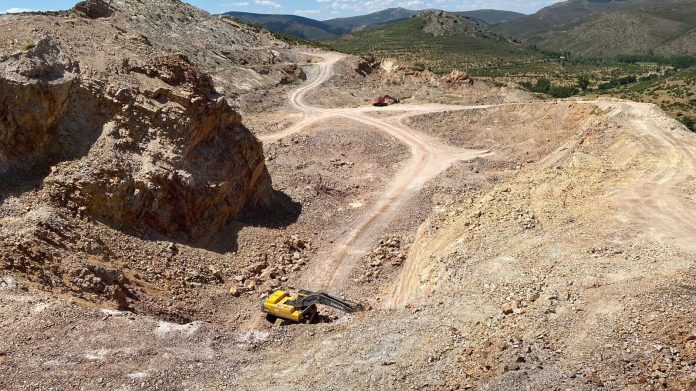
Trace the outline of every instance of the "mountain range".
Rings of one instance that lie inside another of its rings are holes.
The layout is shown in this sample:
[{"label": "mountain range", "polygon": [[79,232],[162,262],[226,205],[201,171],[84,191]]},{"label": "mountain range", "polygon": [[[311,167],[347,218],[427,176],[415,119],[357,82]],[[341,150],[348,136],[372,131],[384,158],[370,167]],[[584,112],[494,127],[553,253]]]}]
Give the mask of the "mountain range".
[{"label": "mountain range", "polygon": [[[299,38],[309,40],[322,40],[337,37],[344,34],[399,21],[409,18],[424,11],[401,8],[390,8],[370,14],[343,18],[337,18],[321,21],[295,15],[259,14],[233,11],[224,13],[222,15],[232,17],[247,23],[259,24],[268,29]],[[489,25],[513,21],[526,15],[516,12],[485,9],[481,10],[454,12],[456,14],[472,18]]]},{"label": "mountain range", "polygon": [[[545,7],[530,16],[514,12],[488,9],[450,13],[473,19],[488,26],[498,33],[534,45],[545,50],[588,57],[613,57],[619,55],[643,55],[650,54],[673,55],[685,54],[696,55],[696,0],[567,0]],[[244,22],[260,24],[269,29],[307,40],[326,40],[368,29],[379,28],[405,20],[425,11],[400,8],[391,8],[371,14],[320,21],[293,15],[272,15],[231,12],[222,15],[234,17]]]},{"label": "mountain range", "polygon": [[570,0],[557,3],[542,9],[533,15],[496,25],[495,29],[500,33],[522,39],[548,50],[592,57],[609,57],[619,54],[696,54],[696,0]]}]

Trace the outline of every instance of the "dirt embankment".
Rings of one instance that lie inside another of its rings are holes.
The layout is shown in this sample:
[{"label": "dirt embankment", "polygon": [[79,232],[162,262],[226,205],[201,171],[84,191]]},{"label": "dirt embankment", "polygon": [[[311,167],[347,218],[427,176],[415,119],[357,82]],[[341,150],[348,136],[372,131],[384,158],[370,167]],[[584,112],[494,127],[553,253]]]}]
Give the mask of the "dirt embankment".
[{"label": "dirt embankment", "polygon": [[[694,206],[683,186],[694,176],[693,157],[696,140],[678,124],[650,105],[596,102],[579,127],[545,157],[523,167],[518,174],[464,205],[452,205],[443,219],[422,227],[403,272],[396,283],[391,302],[416,306],[444,297],[462,297],[461,303],[446,304],[441,311],[457,313],[469,345],[463,352],[459,382],[512,389],[524,383],[542,387],[546,384],[587,387],[664,387],[678,389],[692,387],[696,352],[686,327],[696,320],[687,309],[695,304],[684,284],[694,273],[694,265],[689,260],[696,249],[685,237],[695,227],[667,211],[677,208],[682,216],[690,216]],[[549,111],[541,106],[510,113],[513,118]],[[496,142],[512,151],[520,148],[519,140],[506,144],[501,142],[508,132],[498,132]],[[552,137],[549,132],[539,133],[535,120],[527,130],[527,137]],[[665,335],[664,322],[669,322],[674,328]],[[557,105],[557,115],[570,112]],[[658,187],[651,178],[664,178]]]},{"label": "dirt embankment", "polygon": [[307,100],[316,106],[327,107],[352,107],[370,104],[374,98],[387,94],[397,98],[406,103],[481,104],[487,104],[507,102],[527,102],[535,99],[532,96],[512,87],[494,87],[482,82],[474,81],[471,85],[465,71],[441,77],[427,71],[421,72],[412,70],[394,60],[386,59],[379,61],[354,57],[346,57],[335,64],[335,76],[324,85],[322,89],[308,93]]},{"label": "dirt embankment", "polygon": [[[534,162],[548,155],[577,133],[583,126],[595,109],[593,105],[578,104],[571,102],[547,102],[536,104],[513,104],[444,113],[426,114],[406,120],[406,124],[455,145],[496,151],[496,159],[507,159],[523,162]],[[537,132],[529,131],[532,125]]]}]

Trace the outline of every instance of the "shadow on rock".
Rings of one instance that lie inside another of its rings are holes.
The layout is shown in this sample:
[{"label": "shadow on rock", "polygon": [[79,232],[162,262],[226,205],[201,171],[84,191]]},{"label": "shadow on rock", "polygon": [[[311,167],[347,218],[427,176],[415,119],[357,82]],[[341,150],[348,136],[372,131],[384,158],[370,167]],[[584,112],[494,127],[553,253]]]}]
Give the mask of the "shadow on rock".
[{"label": "shadow on rock", "polygon": [[242,218],[227,225],[219,232],[206,240],[201,240],[200,243],[193,244],[193,246],[203,248],[220,254],[237,251],[238,247],[237,241],[239,232],[245,227],[260,227],[274,229],[279,229],[287,227],[297,221],[302,211],[302,205],[298,202],[293,201],[289,196],[281,191],[274,190],[274,199],[270,205],[263,207],[258,207],[247,212]]}]

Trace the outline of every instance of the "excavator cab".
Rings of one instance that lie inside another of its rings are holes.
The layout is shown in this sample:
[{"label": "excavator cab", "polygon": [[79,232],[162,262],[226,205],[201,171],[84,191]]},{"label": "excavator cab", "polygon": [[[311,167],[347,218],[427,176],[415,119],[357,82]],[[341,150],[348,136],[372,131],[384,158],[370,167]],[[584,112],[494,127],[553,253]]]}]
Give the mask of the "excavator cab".
[{"label": "excavator cab", "polygon": [[317,304],[321,304],[348,313],[360,311],[364,308],[360,304],[351,302],[342,298],[323,292],[314,292],[305,290],[301,290],[294,296],[283,290],[277,290],[262,301],[261,306],[262,312],[266,314],[267,319],[273,323],[280,324],[284,321],[296,323],[312,323],[315,319],[318,313]]}]

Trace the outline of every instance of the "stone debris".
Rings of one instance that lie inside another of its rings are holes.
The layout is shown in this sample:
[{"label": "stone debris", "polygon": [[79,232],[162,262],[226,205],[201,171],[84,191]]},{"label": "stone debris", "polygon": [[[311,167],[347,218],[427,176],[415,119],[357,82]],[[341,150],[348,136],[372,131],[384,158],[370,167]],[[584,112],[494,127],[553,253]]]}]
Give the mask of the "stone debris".
[{"label": "stone debris", "polygon": [[473,85],[473,79],[467,72],[458,70],[452,70],[451,73],[442,77],[439,82],[442,86],[447,87],[462,85]]},{"label": "stone debris", "polygon": [[396,268],[400,267],[406,261],[408,246],[402,246],[402,241],[400,237],[384,236],[368,255],[366,261],[368,266],[366,270],[355,282],[364,283],[379,279],[383,272],[382,267]]},{"label": "stone debris", "polygon": [[[243,293],[251,293],[266,294],[282,287],[288,280],[288,274],[301,271],[305,265],[312,249],[311,241],[302,239],[297,235],[292,235],[284,241],[284,245],[277,249],[276,253],[269,255],[247,267],[245,273],[236,275],[232,277],[232,285],[229,291],[234,296],[238,296]],[[274,259],[271,263],[270,259]]]}]

